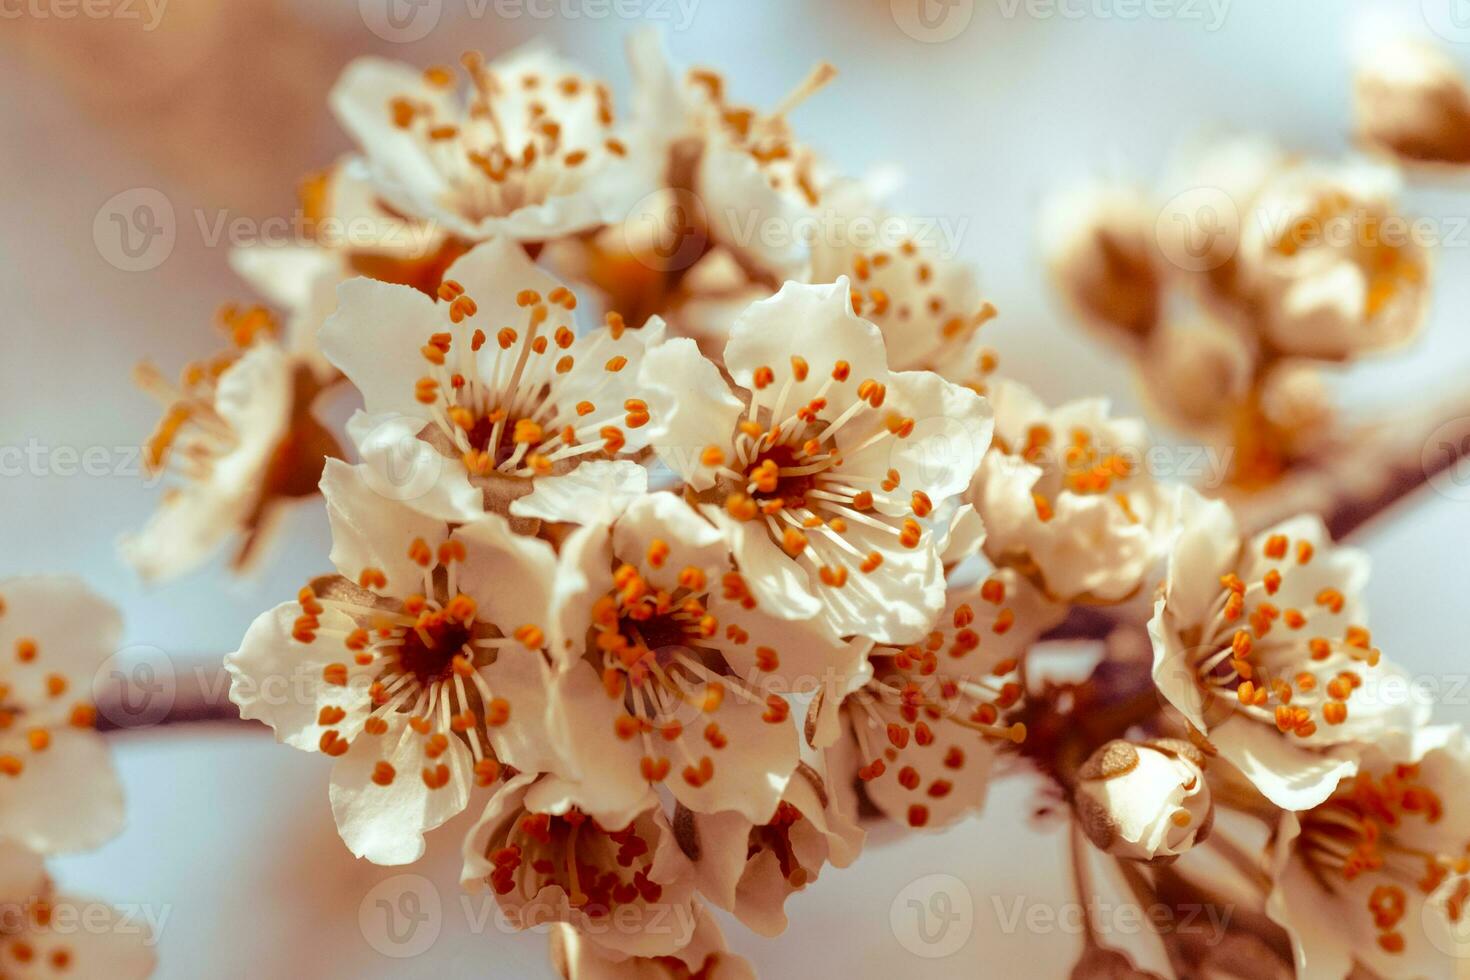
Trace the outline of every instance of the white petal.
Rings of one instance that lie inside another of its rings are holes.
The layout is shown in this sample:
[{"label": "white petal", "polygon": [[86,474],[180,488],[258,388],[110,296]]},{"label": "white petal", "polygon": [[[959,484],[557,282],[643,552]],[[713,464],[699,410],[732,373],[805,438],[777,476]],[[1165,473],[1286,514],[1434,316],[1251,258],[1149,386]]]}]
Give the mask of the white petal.
[{"label": "white petal", "polygon": [[16,777],[0,777],[0,834],[42,853],[49,854],[95,849],[123,829],[123,794],[104,739],[94,731],[62,727],[50,730],[50,743],[43,751],[32,751],[23,732],[0,737],[0,755],[12,756],[24,763],[22,771]]},{"label": "white petal", "polygon": [[[404,865],[418,860],[425,851],[424,835],[463,811],[468,801],[474,761],[461,739],[450,737],[446,751],[436,759],[430,759],[424,750],[428,739],[401,722],[381,735],[360,734],[332,768],[330,799],[340,836],[353,854],[380,865]],[[446,785],[430,790],[423,777],[425,769],[447,765],[451,775]],[[387,761],[396,773],[388,787],[372,781],[378,761]]]},{"label": "white petal", "polygon": [[[81,580],[71,576],[45,575],[0,580],[0,602],[5,603],[0,618],[0,677],[9,692],[7,700],[26,710],[34,720],[50,721],[65,718],[76,698],[90,698],[97,669],[121,646],[123,626],[120,612],[109,602],[89,590]],[[68,694],[64,705],[49,693],[48,676],[64,677]],[[26,662],[17,657],[17,645],[22,639],[34,642],[34,658]]]},{"label": "white petal", "polygon": [[628,460],[587,460],[565,475],[534,477],[532,494],[516,499],[510,506],[511,515],[555,522],[610,522],[617,519],[630,504],[648,491],[648,472],[643,466]]},{"label": "white petal", "polygon": [[376,492],[365,474],[366,468],[328,459],[323,473],[321,486],[332,531],[331,561],[343,576],[357,582],[364,569],[373,568],[383,572],[387,580],[384,594],[402,597],[422,592],[424,585],[424,568],[409,557],[409,545],[420,538],[433,550],[449,535],[446,524]]},{"label": "white petal", "polygon": [[399,501],[428,516],[451,522],[471,521],[485,511],[484,491],[472,484],[461,460],[447,457],[419,435],[429,423],[417,415],[404,415],[392,412],[373,415],[358,411],[347,422],[347,432],[358,449],[364,469],[362,475],[374,493],[386,500]]},{"label": "white petal", "polygon": [[1278,807],[1289,810],[1307,810],[1323,802],[1336,788],[1341,779],[1354,774],[1359,769],[1356,754],[1345,749],[1335,749],[1319,752],[1294,744],[1272,726],[1237,716],[1211,729],[1210,739],[1224,757],[1244,774],[1259,791]]},{"label": "white petal", "polygon": [[427,374],[428,363],[419,351],[433,332],[451,331],[446,315],[431,298],[410,287],[385,283],[359,277],[343,282],[338,288],[338,308],[322,326],[318,337],[323,354],[354,383],[363,396],[365,412],[374,415],[392,413],[430,420],[429,410],[415,399],[416,381]]},{"label": "white petal", "polygon": [[648,436],[660,459],[696,491],[706,489],[714,483],[714,473],[701,463],[701,455],[707,447],[714,446],[729,460],[732,456],[732,436],[744,409],[742,404],[731,392],[716,366],[702,355],[693,341],[687,338],[675,338],[649,352],[640,370],[639,385],[645,392],[651,415]]},{"label": "white petal", "polygon": [[[249,627],[238,650],[225,656],[225,667],[231,678],[230,697],[244,719],[260,720],[274,729],[277,740],[308,752],[317,750],[327,727],[331,727],[347,738],[354,734],[368,714],[370,699],[367,687],[360,676],[345,686],[326,683],[323,674],[328,664],[347,663],[349,656],[339,637],[321,635],[308,644],[293,639],[294,623],[303,612],[297,603],[285,603],[260,615]],[[348,617],[329,608],[318,618],[324,629],[347,631],[355,625]],[[322,708],[342,708],[347,717],[335,726],[323,726],[318,722]]]}]

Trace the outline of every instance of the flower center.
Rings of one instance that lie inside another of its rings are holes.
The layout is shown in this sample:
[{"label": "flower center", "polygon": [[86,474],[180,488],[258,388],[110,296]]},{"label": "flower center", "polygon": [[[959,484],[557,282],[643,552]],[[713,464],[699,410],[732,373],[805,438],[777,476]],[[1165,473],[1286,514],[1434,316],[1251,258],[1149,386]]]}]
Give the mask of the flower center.
[{"label": "flower center", "polygon": [[[600,382],[583,386],[583,398],[574,404],[556,397],[558,380],[577,369],[572,313],[578,304],[574,293],[562,286],[544,296],[530,289],[517,293],[517,304],[528,312],[524,328],[502,327],[496,334],[490,357],[481,350],[493,339],[477,328],[467,342],[456,344],[454,331],[431,333],[421,351],[429,370],[415,381],[415,399],[431,411],[432,420],[420,434],[449,457],[458,457],[472,476],[487,477],[494,473],[516,476],[548,475],[581,456],[597,453],[616,454],[626,445],[625,429],[636,429],[650,422],[647,404],[638,398],[609,403],[594,400],[629,363],[627,356],[615,355],[605,362]],[[437,290],[452,327],[477,314],[478,306],[457,281],[447,279]],[[607,316],[607,330],[614,342],[622,336],[624,323],[616,313]]]},{"label": "flower center", "polygon": [[[1367,906],[1374,919],[1379,946],[1389,953],[1402,953],[1406,944],[1399,928],[1406,914],[1408,890],[1415,889],[1426,896],[1436,891],[1450,875],[1470,875],[1470,858],[1437,853],[1413,846],[1410,840],[1415,824],[1426,827],[1438,824],[1444,813],[1443,800],[1420,780],[1419,766],[1399,765],[1378,777],[1361,771],[1329,800],[1301,817],[1302,832],[1298,847],[1303,858],[1317,875],[1352,881],[1370,873],[1380,879],[1367,898]],[[1470,898],[1470,878],[1462,878],[1447,903],[1446,913],[1457,922]]]},{"label": "flower center", "polygon": [[[460,61],[473,87],[467,108],[461,112],[445,107],[445,95],[454,88],[455,76],[447,67],[426,69],[420,89],[399,94],[388,101],[386,111],[396,127],[415,136],[447,182],[446,203],[470,220],[502,216],[576,189],[590,171],[609,159],[626,156],[626,147],[610,134],[614,121],[611,95],[606,85],[569,73],[553,79],[530,70],[508,71],[487,64],[478,52],[467,52]],[[574,142],[583,132],[592,134],[585,140]]]},{"label": "flower center", "polygon": [[402,671],[413,675],[424,685],[449,678],[452,674],[453,658],[465,649],[471,638],[471,629],[464,623],[447,620],[441,614],[423,618],[410,629],[404,631],[401,644],[397,649],[398,667]]},{"label": "flower center", "polygon": [[1366,627],[1347,625],[1338,636],[1312,634],[1312,619],[1338,616],[1348,602],[1342,590],[1328,586],[1317,591],[1310,608],[1281,607],[1272,600],[1280,591],[1292,564],[1304,567],[1314,559],[1314,546],[1306,539],[1297,540],[1295,550],[1287,535],[1269,535],[1262,552],[1271,566],[1249,583],[1232,573],[1222,577],[1223,588],[1201,633],[1200,654],[1194,658],[1198,683],[1237,702],[1240,711],[1274,723],[1281,732],[1305,739],[1317,733],[1319,720],[1334,726],[1345,723],[1350,699],[1363,682],[1361,668],[1377,666],[1380,656]]},{"label": "flower center", "polygon": [[564,815],[527,813],[513,823],[502,846],[486,855],[495,867],[488,878],[496,893],[533,896],[549,884],[564,890],[572,906],[595,918],[605,917],[616,907],[638,901],[655,902],[662,896],[662,887],[648,876],[652,865],[652,846],[635,823],[620,831],[609,831],[575,808]]}]

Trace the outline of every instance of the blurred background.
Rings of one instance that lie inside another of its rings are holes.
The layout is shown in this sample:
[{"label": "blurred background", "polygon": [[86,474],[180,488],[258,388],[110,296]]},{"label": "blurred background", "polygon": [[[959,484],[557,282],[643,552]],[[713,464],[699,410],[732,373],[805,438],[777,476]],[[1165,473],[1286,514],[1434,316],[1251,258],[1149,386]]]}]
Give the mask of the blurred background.
[{"label": "blurred background", "polygon": [[[227,252],[271,217],[293,213],[297,180],[349,147],[324,105],[327,90],[349,59],[370,52],[424,65],[453,61],[468,46],[492,55],[541,34],[625,93],[624,36],[649,22],[665,31],[676,60],[726,69],[738,100],[770,107],[819,60],[836,63],[841,77],[794,115],[798,132],[849,174],[896,162],[908,177],[893,203],[960,228],[960,253],[978,263],[1000,318],[984,328],[1003,368],[1053,399],[1101,393],[1136,411],[1130,369],[1070,323],[1049,294],[1037,253],[1035,225],[1045,194],[1079,178],[1105,176],[1152,182],[1174,146],[1205,129],[1260,131],[1304,152],[1335,157],[1349,149],[1351,59],[1360,46],[1390,26],[1433,38],[1470,68],[1470,6],[1460,0],[1341,3],[1337,0],[739,0],[0,0],[0,173],[7,189],[0,197],[0,447],[26,447],[28,461],[0,479],[0,577],[39,570],[77,572],[125,610],[129,648],[118,660],[222,686],[218,656],[234,647],[251,619],[326,567],[327,524],[318,507],[296,510],[258,576],[238,582],[221,565],[173,584],[145,589],[113,554],[118,534],[141,525],[156,503],[131,450],[152,428],[157,410],[130,382],[130,366],[146,355],[168,371],[219,346],[210,321],[219,302],[252,297],[228,269]],[[163,913],[161,978],[550,977],[542,936],[506,934],[478,900],[464,906],[457,891],[459,822],[431,836],[430,857],[407,876],[354,861],[336,838],[327,801],[327,759],[276,747],[262,728],[197,726],[143,730],[113,739],[131,808],[128,832],[97,853],[52,862],[64,888]],[[949,832],[871,848],[853,869],[832,871],[789,904],[793,928],[772,942],[729,927],[730,942],[766,976],[1062,977],[1081,946],[1075,921],[1028,927],[1014,913],[1071,900],[1055,824],[1031,821],[1036,785],[1022,777],[995,788],[984,818]],[[1470,719],[1470,689],[1463,688],[1470,607],[1464,600],[1470,495],[1427,490],[1360,534],[1376,563],[1368,596],[1376,640],[1418,675],[1444,680],[1442,720]],[[1470,364],[1470,189],[1443,183],[1412,189],[1406,210],[1462,226],[1440,254],[1431,328],[1412,349],[1356,367],[1339,385],[1349,408],[1363,413],[1465,382]],[[106,243],[108,214],[140,193],[161,196],[171,210],[173,232],[131,272]],[[385,908],[422,927],[410,945],[385,936]],[[106,465],[84,474],[63,460],[95,447]],[[944,933],[943,943],[914,942],[914,915]]]}]

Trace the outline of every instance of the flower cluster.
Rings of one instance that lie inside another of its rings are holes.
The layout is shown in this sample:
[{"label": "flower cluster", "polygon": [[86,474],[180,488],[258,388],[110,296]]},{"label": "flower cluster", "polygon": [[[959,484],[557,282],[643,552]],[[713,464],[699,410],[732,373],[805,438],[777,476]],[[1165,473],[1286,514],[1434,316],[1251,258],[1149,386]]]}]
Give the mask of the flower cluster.
[{"label": "flower cluster", "polygon": [[1171,425],[1235,450],[1229,481],[1248,490],[1269,484],[1331,443],[1336,412],[1327,387],[1332,367],[1409,342],[1423,323],[1428,294],[1428,244],[1421,229],[1397,209],[1398,175],[1391,167],[1355,160],[1334,163],[1300,159],[1265,139],[1238,137],[1204,142],[1183,152],[1157,193],[1111,183],[1081,186],[1054,197],[1044,218],[1043,245],[1056,288],[1078,317],[1137,361],[1139,378],[1148,401]]},{"label": "flower cluster", "polygon": [[[711,905],[766,937],[786,928],[789,897],[856,860],[874,823],[909,832],[947,829],[982,808],[991,776],[1027,764],[1052,780],[1042,812],[1068,814],[1085,892],[1084,845],[1118,866],[1136,894],[1183,902],[1211,894],[1195,853],[1213,847],[1241,868],[1258,910],[1215,945],[1168,937],[1180,973],[1211,976],[1227,951],[1312,977],[1444,975],[1470,895],[1470,818],[1451,788],[1470,763],[1459,732],[1429,727],[1426,707],[1375,644],[1364,614],[1365,559],[1309,515],[1253,529],[1225,503],[1157,480],[1146,426],[1091,398],[1050,406],[998,368],[976,330],[995,315],[973,269],[801,141],[790,117],[836,76],[823,63],[769,111],[737,104],[719,72],[675,69],[655,35],[632,39],[633,112],[624,118],[608,85],[538,46],[422,71],[370,58],[348,66],[330,103],[360,148],[302,187],[317,240],[292,250],[240,252],[235,265],[287,314],[229,308],[230,351],[169,385],[150,367],[140,376],[169,406],[147,454],[186,478],[126,553],[147,574],[182,572],[235,532],[248,553],[279,502],[320,493],[331,528],[331,571],[286,591],[226,658],[234,705],[290,746],[330,758],[330,809],[351,853],[386,866],[418,861],[432,832],[467,811],[461,883],[491,893],[512,925],[551,925],[551,957],[565,977],[751,977],[750,965],[727,949]],[[1066,199],[1047,233],[1052,270],[1071,304],[1137,355],[1149,395],[1175,418],[1249,445],[1237,484],[1278,476],[1329,417],[1317,366],[1405,341],[1418,329],[1428,282],[1425,250],[1381,233],[1396,217],[1387,170],[1302,163],[1267,145],[1236,142],[1201,153],[1186,186],[1221,190],[1238,220],[1198,207],[1156,224],[1147,195],[1110,187]],[[1090,676],[1064,681],[1044,671],[1049,639],[1109,640]],[[360,400],[340,440],[311,415],[319,394],[340,382]],[[1130,960],[1089,931],[1077,975],[1134,975]],[[1244,815],[1271,827],[1253,873],[1230,829]],[[1195,304],[1199,325],[1174,317],[1180,298]]]}]

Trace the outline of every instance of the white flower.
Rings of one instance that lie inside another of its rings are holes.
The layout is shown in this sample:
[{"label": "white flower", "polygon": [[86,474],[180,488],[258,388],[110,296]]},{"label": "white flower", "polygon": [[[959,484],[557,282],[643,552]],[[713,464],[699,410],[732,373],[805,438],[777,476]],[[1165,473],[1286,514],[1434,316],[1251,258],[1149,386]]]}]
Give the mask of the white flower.
[{"label": "white flower", "polygon": [[1414,40],[1395,37],[1373,48],[1357,66],[1354,79],[1355,112],[1358,134],[1365,142],[1409,162],[1463,165],[1470,162],[1470,90],[1454,61],[1439,48]]},{"label": "white flower", "polygon": [[559,923],[552,926],[550,933],[550,954],[554,968],[564,980],[755,980],[755,973],[746,960],[729,952],[716,922],[703,906],[696,906],[696,923],[693,940],[674,955],[659,957],[628,957],[615,954],[594,940],[584,936],[571,926]]},{"label": "white flower", "polygon": [[992,766],[1001,750],[1025,740],[1025,724],[1005,720],[1024,698],[1018,666],[1032,642],[1063,615],[1065,608],[1051,605],[1023,578],[1011,569],[991,572],[973,585],[953,587],[933,631],[922,641],[906,648],[879,645],[869,653],[869,669],[854,681],[850,692],[826,690],[813,706],[808,723],[809,736],[817,746],[837,744],[838,767],[860,781],[869,800],[891,820],[911,828],[942,829],[984,806]]},{"label": "white flower", "polygon": [[610,824],[623,823],[640,808],[651,787],[663,783],[680,803],[700,812],[736,811],[755,824],[770,819],[798,762],[798,733],[784,694],[843,681],[861,667],[861,648],[840,643],[814,625],[774,618],[731,565],[724,537],[674,493],[657,493],[636,500],[614,524],[592,523],[572,533],[562,546],[556,579],[552,651],[563,667],[553,692],[550,722],[567,778],[579,785],[587,812]]},{"label": "white flower", "polygon": [[796,140],[785,115],[836,76],[833,66],[821,64],[769,114],[728,102],[725,77],[708,68],[691,69],[682,80],[676,76],[657,31],[635,33],[628,47],[635,88],[635,136],[638,152],[659,180],[693,195],[707,248],[727,250],[754,279],[788,280],[802,278],[811,258],[798,230],[820,203],[829,179],[823,174],[814,152]]},{"label": "white flower", "polygon": [[1042,253],[1053,283],[1067,305],[1084,324],[1103,330],[1109,336],[1132,344],[1147,337],[1160,322],[1165,274],[1155,232],[1156,210],[1146,195],[1134,188],[1108,183],[1088,183],[1059,192],[1046,202],[1039,233]]},{"label": "white flower", "polygon": [[354,853],[381,864],[411,863],[424,853],[423,835],[465,808],[472,784],[488,786],[498,777],[502,761],[522,771],[542,771],[554,765],[545,730],[547,666],[544,656],[555,558],[545,541],[513,535],[505,519],[491,513],[456,528],[375,494],[359,468],[331,460],[322,480],[333,531],[332,561],[342,575],[317,580],[302,590],[297,600],[259,616],[226,664],[242,717],[263,720],[290,746],[334,757],[331,798],[340,833]]},{"label": "white flower", "polygon": [[173,386],[150,364],[141,364],[136,374],[141,386],[167,406],[163,418],[144,448],[144,460],[150,472],[168,471],[179,480],[165,492],[160,507],[143,529],[119,541],[120,554],[146,579],[166,579],[191,571],[209,558],[232,535],[241,539],[232,564],[239,569],[259,554],[285,503],[315,494],[323,459],[341,452],[331,434],[312,416],[312,406],[322,385],[307,363],[287,353],[274,338],[277,330],[273,317],[261,307],[222,309],[222,326],[232,335],[233,347],[212,360],[186,365],[179,386]]},{"label": "white flower", "polygon": [[1470,951],[1470,856],[1470,799],[1464,790],[1470,775],[1470,752],[1458,727],[1442,726],[1388,739],[1365,755],[1357,775],[1346,776],[1326,800],[1305,812],[1284,814],[1277,830],[1272,865],[1273,888],[1266,912],[1290,933],[1299,976],[1337,980],[1349,976],[1453,978]]},{"label": "white flower", "polygon": [[74,980],[142,980],[152,974],[157,962],[151,946],[158,939],[123,913],[97,901],[56,893],[40,856],[11,841],[0,841],[0,914],[4,914],[0,932],[0,975],[15,980],[48,980],[62,976]]},{"label": "white flower", "polygon": [[5,721],[0,731],[0,837],[44,854],[89,850],[101,845],[122,829],[123,793],[103,739],[94,730],[97,714],[90,700],[96,673],[119,648],[123,626],[118,611],[75,579],[63,576],[31,576],[0,580],[0,713]]},{"label": "white flower", "polygon": [[1185,491],[1180,498],[1179,531],[1169,562],[1168,576],[1149,626],[1154,648],[1154,679],[1162,695],[1273,803],[1287,809],[1304,809],[1322,802],[1341,778],[1354,773],[1363,748],[1390,731],[1409,730],[1424,722],[1428,712],[1411,693],[1402,672],[1382,659],[1366,628],[1360,594],[1368,575],[1367,557],[1353,549],[1335,547],[1319,518],[1304,516],[1287,520],[1243,542],[1228,506]]},{"label": "white flower", "polygon": [[989,406],[980,396],[929,372],[890,372],[880,331],[852,311],[846,277],[827,287],[787,283],[775,297],[749,306],[733,326],[723,360],[739,396],[688,340],[673,340],[647,357],[640,381],[653,417],[649,437],[660,457],[684,479],[703,513],[727,533],[738,566],[764,609],[791,619],[818,618],[839,635],[862,635],[882,642],[909,643],[922,637],[943,604],[943,579],[931,516],[966,488],[991,436]]},{"label": "white flower", "polygon": [[442,67],[420,72],[401,64],[374,58],[360,58],[347,67],[329,99],[340,122],[359,143],[379,193],[387,205],[412,218],[427,221],[467,241],[476,242],[495,236],[526,242],[541,242],[583,231],[621,217],[640,193],[630,168],[621,165],[627,149],[615,134],[612,101],[608,87],[538,45],[529,45],[488,64],[475,52],[462,59],[471,88],[463,101],[455,94],[455,74]]},{"label": "white flower", "polygon": [[695,918],[694,880],[689,860],[680,849],[656,795],[650,792],[626,823],[603,823],[580,808],[575,788],[554,777],[522,773],[501,786],[464,842],[463,884],[474,887],[490,886],[510,924],[522,930],[556,922],[570,923],[618,956],[670,956],[692,941]]},{"label": "white flower", "polygon": [[[634,454],[647,446],[648,409],[635,382],[644,351],[662,340],[662,323],[654,320],[640,330],[623,330],[620,319],[578,337],[572,316],[578,302],[570,290],[531,263],[517,243],[502,238],[481,244],[450,266],[437,303],[413,289],[359,278],[341,285],[341,306],[321,330],[322,350],[362,392],[365,408],[347,423],[377,490],[444,520],[469,521],[488,507],[505,513],[506,502],[548,482],[559,481],[583,459]],[[555,503],[575,494],[550,492],[532,505],[540,515],[576,521],[581,513],[555,511]],[[630,461],[619,471],[628,482],[643,477]]]},{"label": "white flower", "polygon": [[738,813],[691,814],[685,823],[676,816],[676,831],[685,850],[693,858],[700,892],[714,904],[733,913],[744,924],[764,937],[784,933],[788,921],[783,907],[787,898],[817,879],[824,864],[844,869],[857,859],[866,835],[857,823],[855,811],[846,813],[816,770],[804,763],[790,780],[773,817],[757,825]]},{"label": "white flower", "polygon": [[1114,740],[1098,748],[1078,772],[1073,802],[1082,828],[1097,847],[1117,856],[1140,861],[1173,860],[1207,837],[1214,818],[1210,791],[1204,775],[1205,756],[1198,748],[1183,740],[1165,739],[1135,743],[1124,740]]},{"label": "white flower", "polygon": [[1271,180],[1257,198],[1243,226],[1240,262],[1242,284],[1264,309],[1261,324],[1266,340],[1284,353],[1323,358],[1346,358],[1364,352],[1402,345],[1413,337],[1423,322],[1428,292],[1428,252],[1408,231],[1393,202],[1400,182],[1392,170],[1360,163],[1332,166],[1299,164]]},{"label": "white flower", "polygon": [[[945,369],[965,351],[978,328],[996,315],[995,308],[981,296],[974,267],[944,254],[939,242],[931,240],[933,229],[884,212],[859,183],[849,182],[825,199],[833,227],[824,227],[813,242],[810,282],[830,283],[845,275],[851,278],[853,308],[882,331],[892,370]],[[899,237],[894,227],[902,227],[902,239],[884,248],[886,239]],[[879,227],[886,229],[882,237],[871,232]]]},{"label": "white flower", "polygon": [[1168,496],[1144,466],[1149,443],[1146,428],[1140,420],[1109,418],[1106,400],[1082,399],[1048,410],[1027,388],[1013,381],[1000,381],[991,388],[996,415],[996,442],[982,463],[969,495],[986,528],[986,552],[997,565],[1017,567],[1037,580],[1052,597],[1061,600],[1088,599],[1119,602],[1138,590],[1162,553],[1169,520]]}]

